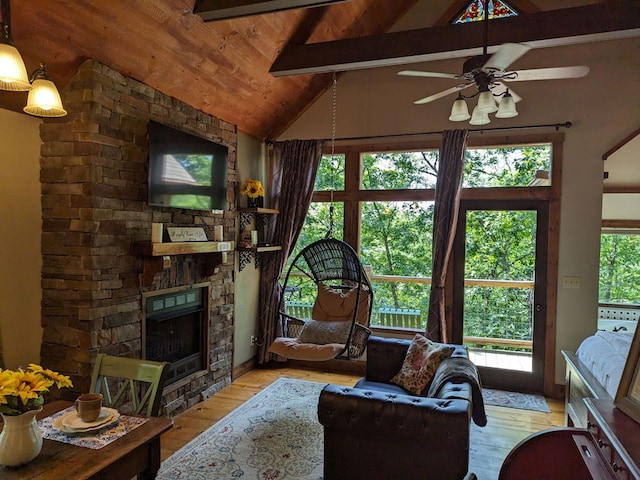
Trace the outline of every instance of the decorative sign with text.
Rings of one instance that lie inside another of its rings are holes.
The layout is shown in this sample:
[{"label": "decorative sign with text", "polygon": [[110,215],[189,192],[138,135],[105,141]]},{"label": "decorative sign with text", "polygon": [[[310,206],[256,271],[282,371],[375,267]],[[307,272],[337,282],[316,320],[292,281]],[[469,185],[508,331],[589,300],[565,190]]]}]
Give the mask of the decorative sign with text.
[{"label": "decorative sign with text", "polygon": [[202,227],[167,227],[167,231],[169,235],[171,242],[204,242],[209,241],[204,230]]}]

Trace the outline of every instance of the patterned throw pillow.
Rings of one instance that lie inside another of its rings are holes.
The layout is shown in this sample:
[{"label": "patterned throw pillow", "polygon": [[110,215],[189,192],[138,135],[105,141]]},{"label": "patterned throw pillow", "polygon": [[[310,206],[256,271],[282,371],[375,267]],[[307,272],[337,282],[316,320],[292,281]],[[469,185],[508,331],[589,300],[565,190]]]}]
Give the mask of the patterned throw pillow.
[{"label": "patterned throw pillow", "polygon": [[320,345],[331,344],[345,344],[347,340],[351,327],[352,323],[343,321],[334,322],[330,321],[325,321],[307,320],[302,328],[297,340],[301,343],[308,343]]},{"label": "patterned throw pillow", "polygon": [[402,366],[399,372],[391,379],[391,383],[397,384],[416,395],[420,395],[432,379],[441,361],[451,356],[454,350],[454,347],[439,343],[433,342],[420,334],[416,334],[413,339],[408,349]]}]

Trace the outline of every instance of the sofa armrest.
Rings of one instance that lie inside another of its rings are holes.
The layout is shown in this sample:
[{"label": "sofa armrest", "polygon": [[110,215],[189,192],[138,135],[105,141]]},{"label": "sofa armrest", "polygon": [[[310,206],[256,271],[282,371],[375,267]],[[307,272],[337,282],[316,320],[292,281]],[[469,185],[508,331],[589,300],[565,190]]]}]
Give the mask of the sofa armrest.
[{"label": "sofa armrest", "polygon": [[451,431],[459,432],[458,441],[463,445],[468,444],[471,413],[470,401],[462,399],[444,399],[395,394],[328,384],[321,392],[318,405],[318,419],[325,429],[336,431],[341,430],[355,432],[361,436],[373,438],[379,437],[381,441],[404,439],[416,441],[433,441],[434,437],[440,437],[442,432]]}]

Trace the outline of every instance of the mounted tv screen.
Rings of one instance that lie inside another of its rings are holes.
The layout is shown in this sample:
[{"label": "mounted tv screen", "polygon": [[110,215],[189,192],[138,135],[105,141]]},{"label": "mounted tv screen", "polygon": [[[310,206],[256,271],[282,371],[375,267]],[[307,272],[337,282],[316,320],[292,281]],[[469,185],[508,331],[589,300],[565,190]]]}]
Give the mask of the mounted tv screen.
[{"label": "mounted tv screen", "polygon": [[148,130],[149,142],[149,160],[148,201],[149,205],[156,206],[198,210],[225,210],[227,206],[227,182],[228,150],[226,146],[153,122],[149,122]]}]

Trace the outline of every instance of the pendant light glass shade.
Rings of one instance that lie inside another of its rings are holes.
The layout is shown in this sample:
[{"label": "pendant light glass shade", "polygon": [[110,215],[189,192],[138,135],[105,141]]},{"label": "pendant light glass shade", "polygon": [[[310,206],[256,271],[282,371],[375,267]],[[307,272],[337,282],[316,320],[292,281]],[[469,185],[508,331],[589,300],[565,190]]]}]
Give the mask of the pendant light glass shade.
[{"label": "pendant light glass shade", "polygon": [[470,116],[467,104],[460,94],[457,99],[453,103],[449,120],[452,121],[462,121],[469,120]]},{"label": "pendant light glass shade", "polygon": [[493,95],[490,91],[482,91],[478,98],[478,103],[477,107],[479,111],[487,114],[496,112],[498,109],[495,102]]},{"label": "pendant light glass shade", "polygon": [[11,91],[26,91],[31,89],[31,87],[24,62],[20,54],[16,48],[9,43],[2,42],[0,45],[0,89]]},{"label": "pendant light glass shade", "polygon": [[470,122],[468,122],[472,125],[485,125],[490,123],[489,115],[485,112],[480,111],[477,105],[473,110]]},{"label": "pendant light glass shade", "polygon": [[511,94],[507,90],[500,102],[498,110],[496,114],[496,118],[510,118],[514,117],[518,115],[515,102]]},{"label": "pendant light glass shade", "polygon": [[23,109],[23,111],[34,116],[45,117],[61,117],[67,114],[62,105],[61,98],[55,84],[51,81],[46,72],[45,65],[41,63],[41,67],[34,72],[33,77],[32,88],[29,92],[27,101],[27,105]]}]

